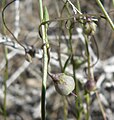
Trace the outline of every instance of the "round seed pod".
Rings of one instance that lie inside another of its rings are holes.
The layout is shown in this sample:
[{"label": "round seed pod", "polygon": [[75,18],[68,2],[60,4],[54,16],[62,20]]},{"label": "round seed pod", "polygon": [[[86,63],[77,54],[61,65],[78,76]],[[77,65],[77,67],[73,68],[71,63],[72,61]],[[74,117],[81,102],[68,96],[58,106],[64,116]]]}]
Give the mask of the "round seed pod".
[{"label": "round seed pod", "polygon": [[50,76],[53,80],[56,91],[60,94],[66,96],[70,94],[74,89],[75,88],[75,84],[74,79],[70,76],[63,73],[54,74],[50,73],[49,74]]},{"label": "round seed pod", "polygon": [[85,88],[87,92],[90,92],[95,91],[96,87],[95,81],[93,80],[88,80],[85,85]]},{"label": "round seed pod", "polygon": [[83,30],[86,35],[94,35],[96,31],[96,26],[97,26],[94,22],[90,21],[92,22],[86,22],[84,26]]}]

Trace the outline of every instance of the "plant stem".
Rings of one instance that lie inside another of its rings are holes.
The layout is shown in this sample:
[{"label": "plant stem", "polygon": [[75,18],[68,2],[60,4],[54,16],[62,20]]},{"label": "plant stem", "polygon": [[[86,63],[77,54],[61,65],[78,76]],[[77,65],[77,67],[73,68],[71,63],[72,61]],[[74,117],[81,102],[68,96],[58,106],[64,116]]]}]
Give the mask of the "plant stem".
[{"label": "plant stem", "polygon": [[[91,76],[90,65],[90,60],[91,60],[88,46],[88,36],[84,35],[85,39],[86,52],[87,56],[88,70],[88,80],[91,80]],[[88,92],[86,95],[86,99],[87,109],[86,120],[89,120],[90,110],[90,96]]]},{"label": "plant stem", "polygon": [[106,18],[113,30],[114,30],[114,24],[106,11],[102,4],[100,0],[96,0],[97,3],[101,9]]},{"label": "plant stem", "polygon": [[114,0],[112,0],[112,3],[114,7]]},{"label": "plant stem", "polygon": [[91,78],[90,63],[90,58],[91,60],[90,55],[88,45],[88,36],[85,35],[84,38],[85,36],[85,40],[86,52],[87,56],[88,68],[88,80],[92,79]]},{"label": "plant stem", "polygon": [[66,99],[66,97],[63,97],[64,109],[64,120],[67,120],[68,109],[68,105]]},{"label": "plant stem", "polygon": [[90,96],[88,92],[86,95],[86,97],[87,109],[86,120],[89,120],[90,110],[90,106],[89,108],[90,104]]},{"label": "plant stem", "polygon": [[81,12],[80,4],[79,0],[77,0],[77,7],[80,12]]},{"label": "plant stem", "polygon": [[[45,25],[42,25],[42,36],[43,46],[44,44],[43,49],[43,76],[42,85],[42,89],[41,104],[41,119],[44,120],[46,119],[46,107],[45,103],[46,99],[45,101],[46,97],[46,84],[47,78],[48,64],[48,56],[47,52],[48,54],[47,45],[47,40],[46,42],[47,38],[47,35]],[[44,19],[43,10],[42,0],[39,0],[39,6],[40,10],[39,8],[40,14],[40,20],[42,23]]]},{"label": "plant stem", "polygon": [[[76,100],[76,108],[78,112],[77,115],[77,120],[80,120],[81,116],[81,113],[80,108],[82,101],[81,103],[81,99],[79,93],[79,86],[78,79],[76,79],[76,73],[75,62],[73,53],[72,42],[72,28],[70,28],[69,31],[69,53],[72,55],[71,62],[73,70],[73,77],[75,81],[75,94],[77,94],[78,98]],[[80,105],[80,106],[79,107],[79,105]]]}]

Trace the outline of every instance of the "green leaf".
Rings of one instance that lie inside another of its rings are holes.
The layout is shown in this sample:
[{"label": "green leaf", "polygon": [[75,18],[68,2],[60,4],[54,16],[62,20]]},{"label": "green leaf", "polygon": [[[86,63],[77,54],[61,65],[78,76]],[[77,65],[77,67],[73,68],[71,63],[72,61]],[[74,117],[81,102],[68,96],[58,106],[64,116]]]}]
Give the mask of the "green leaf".
[{"label": "green leaf", "polygon": [[44,22],[49,20],[49,15],[46,5],[44,8]]}]

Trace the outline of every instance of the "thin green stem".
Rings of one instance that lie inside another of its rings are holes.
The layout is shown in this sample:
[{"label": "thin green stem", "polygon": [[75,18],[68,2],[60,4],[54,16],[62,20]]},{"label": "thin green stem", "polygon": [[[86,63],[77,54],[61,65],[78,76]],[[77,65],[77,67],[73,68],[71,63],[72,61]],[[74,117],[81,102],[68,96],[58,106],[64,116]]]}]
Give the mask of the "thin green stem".
[{"label": "thin green stem", "polygon": [[97,3],[101,9],[106,18],[113,30],[114,30],[114,24],[106,11],[102,4],[100,0],[96,0]]},{"label": "thin green stem", "polygon": [[[62,69],[63,69],[62,65],[61,56],[61,35],[59,35],[59,40],[58,41],[59,45],[58,50],[58,58],[61,71],[64,72]],[[62,21],[60,25],[62,26]]]},{"label": "thin green stem", "polygon": [[86,52],[87,56],[88,68],[88,80],[92,79],[91,78],[90,63],[90,58],[91,60],[90,55],[88,45],[88,38],[85,34],[85,40]]},{"label": "thin green stem", "polygon": [[90,96],[87,92],[86,97],[86,101],[87,107],[86,120],[89,120],[90,112],[90,106],[89,108],[90,104]]},{"label": "thin green stem", "polygon": [[[82,103],[82,99],[80,98],[79,91],[79,87],[78,80],[76,80],[76,92],[79,97],[78,96],[80,103]],[[76,2],[78,10],[79,10],[82,15],[81,11],[80,2],[79,0],[78,0]],[[79,113],[78,120],[82,119],[81,118],[82,112],[80,111]],[[78,109],[79,103],[76,99],[76,106]],[[79,23],[79,24],[82,28],[82,24]],[[77,44],[78,44],[78,43],[77,42]],[[74,67],[74,69],[75,69],[75,68]]]},{"label": "thin green stem", "polygon": [[112,3],[114,7],[114,0],[112,0]]},{"label": "thin green stem", "polygon": [[[87,57],[88,69],[88,80],[91,80],[91,76],[90,65],[90,60],[91,60],[88,46],[88,36],[84,35],[85,39],[85,44]],[[87,107],[86,120],[89,120],[90,110],[90,96],[88,92],[86,95],[86,101]]]},{"label": "thin green stem", "polygon": [[[78,112],[77,113],[77,120],[80,120],[81,116],[81,113],[80,108],[82,101],[81,103],[81,99],[79,93],[79,85],[78,81],[76,77],[76,73],[75,62],[73,53],[72,42],[72,28],[70,28],[69,31],[69,53],[72,55],[71,62],[73,69],[73,77],[75,81],[75,94],[77,94],[78,98],[76,100],[76,108]],[[71,24],[71,26],[72,26],[72,25]]]},{"label": "thin green stem", "polygon": [[81,9],[79,0],[77,0],[77,7],[80,12],[81,12]]},{"label": "thin green stem", "polygon": [[39,0],[39,4],[40,16],[40,20],[42,23],[43,19],[43,9],[42,0]]},{"label": "thin green stem", "polygon": [[[46,27],[47,26],[43,25],[41,26],[42,32],[42,40],[44,45],[43,48],[43,76],[42,85],[42,89],[41,104],[41,119],[44,120],[46,119],[46,107],[45,103],[46,99],[46,84],[47,78],[48,64],[48,50],[47,46],[48,42],[47,38]],[[39,2],[39,6],[40,20],[42,23],[44,21],[44,17],[43,10],[42,0],[38,0]]]},{"label": "thin green stem", "polygon": [[67,120],[68,109],[68,105],[66,99],[66,97],[63,97],[64,109],[64,120]]}]

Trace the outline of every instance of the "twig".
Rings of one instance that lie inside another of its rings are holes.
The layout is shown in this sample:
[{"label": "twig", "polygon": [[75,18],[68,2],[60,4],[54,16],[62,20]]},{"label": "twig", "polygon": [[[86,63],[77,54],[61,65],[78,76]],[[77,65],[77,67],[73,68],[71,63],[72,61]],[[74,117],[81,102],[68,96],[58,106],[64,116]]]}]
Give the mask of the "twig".
[{"label": "twig", "polygon": [[82,14],[72,3],[70,0],[67,0],[68,2],[72,7],[74,14],[77,14],[77,12],[80,14]]}]

